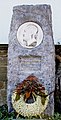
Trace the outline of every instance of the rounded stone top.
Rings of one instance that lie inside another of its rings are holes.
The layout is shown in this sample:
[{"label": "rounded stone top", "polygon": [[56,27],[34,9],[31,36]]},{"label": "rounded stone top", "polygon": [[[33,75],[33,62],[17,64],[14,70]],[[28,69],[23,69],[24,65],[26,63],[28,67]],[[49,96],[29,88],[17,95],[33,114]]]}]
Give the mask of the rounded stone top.
[{"label": "rounded stone top", "polygon": [[33,48],[37,46],[42,42],[43,36],[43,30],[42,29],[37,23],[33,22],[26,22],[22,24],[18,29],[17,34],[17,38],[19,42],[23,47],[28,48]]}]

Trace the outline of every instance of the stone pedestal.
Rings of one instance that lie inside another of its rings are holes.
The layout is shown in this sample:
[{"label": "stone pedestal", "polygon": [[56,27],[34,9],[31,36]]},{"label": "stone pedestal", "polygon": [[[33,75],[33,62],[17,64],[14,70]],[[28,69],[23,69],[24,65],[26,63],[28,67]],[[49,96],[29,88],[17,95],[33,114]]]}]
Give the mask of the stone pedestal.
[{"label": "stone pedestal", "polygon": [[[51,95],[49,95],[49,101],[46,109],[45,112],[44,110],[45,114],[52,115],[54,112],[54,92],[51,92],[55,90],[55,57],[54,44],[53,40],[52,23],[52,18],[51,7],[48,5],[34,5],[36,6],[30,5],[20,5],[22,6],[17,6],[13,8],[13,13],[12,17],[10,30],[9,37],[8,57],[8,70],[7,68],[8,74],[7,73],[8,78],[7,95],[8,110],[10,111],[14,108],[12,108],[12,103],[11,98],[13,90],[17,87],[15,86],[22,81],[30,75],[32,74],[36,76],[45,87],[48,92],[48,94],[51,93]],[[26,22],[32,22],[36,23],[42,28],[43,34],[43,38],[41,43],[37,46],[33,48],[28,48],[24,47],[18,42],[17,35],[18,28],[23,24]]]}]

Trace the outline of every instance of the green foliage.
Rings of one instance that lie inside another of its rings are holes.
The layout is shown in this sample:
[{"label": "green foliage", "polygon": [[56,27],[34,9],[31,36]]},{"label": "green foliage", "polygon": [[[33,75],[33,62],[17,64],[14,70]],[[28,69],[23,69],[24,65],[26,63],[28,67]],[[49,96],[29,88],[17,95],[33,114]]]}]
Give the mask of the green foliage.
[{"label": "green foliage", "polygon": [[61,114],[57,113],[56,112],[52,118],[52,120],[61,120]]},{"label": "green foliage", "polygon": [[61,114],[57,113],[53,114],[55,115],[49,117],[48,115],[44,115],[43,119],[50,120],[61,120]]},{"label": "green foliage", "polygon": [[15,116],[14,112],[13,112],[9,114],[8,111],[7,105],[2,105],[4,106],[0,106],[0,120],[14,120],[12,119],[16,117]]},{"label": "green foliage", "polygon": [[16,101],[20,99],[20,95],[18,94],[16,94],[15,102]]},{"label": "green foliage", "polygon": [[46,97],[41,97],[41,102],[44,106],[46,98]]}]

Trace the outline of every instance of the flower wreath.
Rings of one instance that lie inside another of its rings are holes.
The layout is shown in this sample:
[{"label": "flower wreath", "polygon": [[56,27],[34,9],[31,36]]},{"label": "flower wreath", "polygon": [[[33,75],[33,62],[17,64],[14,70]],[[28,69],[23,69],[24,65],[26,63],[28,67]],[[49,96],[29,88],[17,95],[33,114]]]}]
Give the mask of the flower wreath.
[{"label": "flower wreath", "polygon": [[41,113],[46,109],[49,99],[49,95],[48,97],[47,91],[46,91],[44,86],[41,86],[43,85],[39,83],[38,78],[32,75],[29,76],[23,81],[19,84],[17,86],[12,95],[12,103],[13,107],[16,111],[19,115],[20,114],[25,117],[28,116],[26,117],[34,116],[38,116],[36,115],[41,116]]}]

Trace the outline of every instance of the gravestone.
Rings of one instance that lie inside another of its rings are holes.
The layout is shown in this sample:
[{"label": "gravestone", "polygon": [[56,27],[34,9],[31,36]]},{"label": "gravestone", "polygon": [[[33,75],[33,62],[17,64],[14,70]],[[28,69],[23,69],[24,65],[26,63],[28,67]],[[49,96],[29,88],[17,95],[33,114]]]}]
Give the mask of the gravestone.
[{"label": "gravestone", "polygon": [[52,115],[54,112],[54,99],[55,81],[55,58],[54,43],[53,39],[52,22],[52,16],[51,7],[48,5],[23,5],[19,6],[15,6],[13,9],[13,12],[10,29],[9,38],[8,56],[8,67],[7,72],[8,70],[7,78],[8,76],[7,96],[8,110],[9,112],[14,109],[12,105],[12,96],[13,92],[16,88],[16,86],[19,82],[20,83],[30,75],[32,75],[36,76],[43,85],[47,91],[49,95],[49,99],[48,104],[44,112],[45,114]]}]

